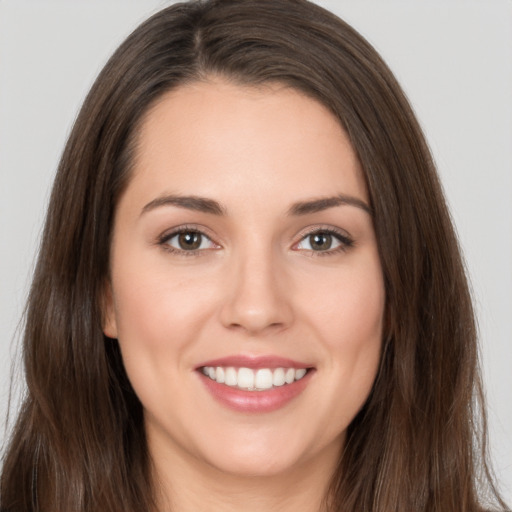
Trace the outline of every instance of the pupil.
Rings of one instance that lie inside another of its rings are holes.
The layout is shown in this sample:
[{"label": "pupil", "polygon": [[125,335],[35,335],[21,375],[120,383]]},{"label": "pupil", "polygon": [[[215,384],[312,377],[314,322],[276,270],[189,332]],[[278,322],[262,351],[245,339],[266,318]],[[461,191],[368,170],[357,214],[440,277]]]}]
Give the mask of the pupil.
[{"label": "pupil", "polygon": [[180,234],[178,239],[180,247],[185,250],[193,250],[199,248],[201,244],[201,234],[194,232],[186,232]]},{"label": "pupil", "polygon": [[311,247],[315,250],[327,250],[331,247],[332,241],[332,236],[327,233],[318,233],[311,236]]}]

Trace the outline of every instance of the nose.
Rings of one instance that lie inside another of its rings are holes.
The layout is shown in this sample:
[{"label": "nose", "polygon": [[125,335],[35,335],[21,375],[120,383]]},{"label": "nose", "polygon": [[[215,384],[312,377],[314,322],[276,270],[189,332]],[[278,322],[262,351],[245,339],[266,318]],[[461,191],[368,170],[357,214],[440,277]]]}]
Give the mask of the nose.
[{"label": "nose", "polygon": [[262,254],[263,250],[250,255],[240,256],[229,270],[229,280],[225,285],[225,292],[220,314],[222,324],[227,328],[240,330],[251,336],[260,335],[283,330],[289,327],[293,321],[293,310],[291,300],[291,289],[283,271],[282,265],[279,265],[271,251]]}]

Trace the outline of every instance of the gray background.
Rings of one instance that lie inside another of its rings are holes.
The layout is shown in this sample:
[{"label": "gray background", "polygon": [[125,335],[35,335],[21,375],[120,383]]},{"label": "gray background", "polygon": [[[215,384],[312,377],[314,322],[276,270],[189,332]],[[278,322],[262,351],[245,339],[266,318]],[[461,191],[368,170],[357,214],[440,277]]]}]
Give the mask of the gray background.
[{"label": "gray background", "polygon": [[[330,0],[318,1],[350,22],[374,44],[394,71],[406,91],[425,130],[437,162],[470,273],[481,334],[482,356],[489,408],[492,453],[505,496],[512,502],[512,43],[512,3],[508,0]],[[19,359],[17,328],[25,300],[52,178],[65,140],[83,98],[106,59],[127,34],[152,12],[169,3],[155,0],[136,1],[88,0],[0,0],[0,420],[6,416],[11,366]],[[15,369],[14,406],[21,386],[19,363]],[[0,444],[6,437],[0,426]]]}]

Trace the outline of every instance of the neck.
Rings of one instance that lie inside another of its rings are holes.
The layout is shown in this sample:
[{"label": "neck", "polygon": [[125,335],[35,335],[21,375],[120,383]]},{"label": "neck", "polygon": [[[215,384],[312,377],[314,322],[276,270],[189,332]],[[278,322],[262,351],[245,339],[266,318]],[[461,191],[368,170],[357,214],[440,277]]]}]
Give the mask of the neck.
[{"label": "neck", "polygon": [[292,468],[282,472],[265,475],[248,475],[230,474],[195,458],[180,453],[164,454],[160,452],[158,456],[153,456],[154,478],[156,483],[158,512],[240,512],[258,512],[270,510],[277,512],[327,512],[323,502],[337,462],[337,456],[332,456],[333,451],[331,446],[325,451],[331,453],[320,453],[316,459],[296,464]]}]

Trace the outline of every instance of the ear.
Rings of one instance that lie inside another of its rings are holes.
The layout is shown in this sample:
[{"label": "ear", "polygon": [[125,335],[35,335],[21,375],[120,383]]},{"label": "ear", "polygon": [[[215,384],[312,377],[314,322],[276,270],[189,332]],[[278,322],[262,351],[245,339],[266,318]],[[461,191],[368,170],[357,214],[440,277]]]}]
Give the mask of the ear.
[{"label": "ear", "polygon": [[101,300],[102,328],[104,335],[110,338],[116,339],[118,337],[117,330],[117,326],[113,293],[112,286],[109,279],[104,285]]}]

